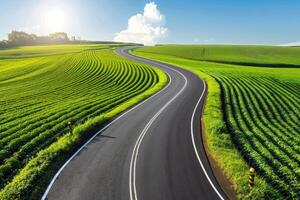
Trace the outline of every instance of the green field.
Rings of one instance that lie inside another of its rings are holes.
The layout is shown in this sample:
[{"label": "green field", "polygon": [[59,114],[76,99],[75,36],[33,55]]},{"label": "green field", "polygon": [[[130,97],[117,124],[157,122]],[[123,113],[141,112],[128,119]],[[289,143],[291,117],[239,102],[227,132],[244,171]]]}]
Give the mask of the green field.
[{"label": "green field", "polygon": [[[166,62],[192,70],[206,81],[208,88],[208,97],[205,109],[204,118],[206,135],[209,151],[230,180],[239,198],[244,199],[300,199],[300,189],[300,70],[300,48],[292,47],[244,46],[208,46],[186,45],[161,45],[163,46],[147,47],[135,50],[134,54]],[[252,191],[247,184],[249,166],[255,167],[259,175]]]},{"label": "green field", "polygon": [[[167,79],[163,72],[146,65],[124,59],[113,52],[116,45],[54,45],[52,46],[30,46],[0,51],[0,174],[0,199],[28,198],[33,194],[40,194],[53,174],[68,155],[79,145],[106,122],[119,113],[158,90],[166,83]],[[71,120],[75,128],[73,134],[70,134],[67,124]]]}]

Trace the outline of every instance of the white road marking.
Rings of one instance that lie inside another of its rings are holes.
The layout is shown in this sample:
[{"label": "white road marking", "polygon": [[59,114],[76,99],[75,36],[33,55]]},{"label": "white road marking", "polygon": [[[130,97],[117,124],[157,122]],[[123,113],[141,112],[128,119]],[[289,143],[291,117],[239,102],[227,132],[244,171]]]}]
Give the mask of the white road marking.
[{"label": "white road marking", "polygon": [[[130,198],[131,200],[135,200],[139,199],[137,197],[136,184],[136,166],[137,158],[139,153],[139,149],[143,139],[147,132],[150,127],[157,117],[164,111],[166,107],[172,103],[183,91],[186,87],[187,83],[187,81],[186,77],[182,75],[185,80],[185,83],[183,87],[178,93],[161,108],[150,120],[145,127],[138,138],[135,144],[132,154],[130,163],[129,178],[129,184]],[[163,66],[168,68],[181,74],[180,72],[174,69],[165,66]],[[133,192],[132,189],[132,185],[133,187]]]},{"label": "white road marking", "polygon": [[191,120],[191,135],[192,141],[196,156],[204,173],[210,184],[221,200],[225,200],[224,199],[217,189],[214,185],[206,171],[204,166],[198,153],[198,151],[195,143],[194,136],[193,127],[194,117],[197,109],[203,97],[204,93],[206,89],[206,85],[204,81],[202,79],[204,86],[204,88],[200,97],[194,109]]},{"label": "white road marking", "polygon": [[[183,88],[169,101],[155,114],[147,124],[141,133],[136,142],[132,153],[130,164],[129,178],[129,182],[130,200],[138,200],[136,188],[136,164],[139,151],[139,148],[142,142],[142,141],[148,130],[157,117],[161,114],[163,110],[179,96],[186,87],[187,83],[187,80],[186,76],[177,70],[165,65],[162,63],[157,63],[161,66],[169,69],[174,71],[178,73],[185,79],[185,83]],[[197,109],[203,97],[204,93],[206,89],[206,85],[204,81],[202,79],[204,86],[204,88],[196,105],[193,112],[191,120],[191,136],[195,153],[195,154],[204,173],[210,184],[214,190],[221,200],[225,200],[224,199],[215,186],[209,177],[198,153],[194,138],[193,127],[194,117]],[[133,190],[132,192],[132,188],[133,186]]]}]

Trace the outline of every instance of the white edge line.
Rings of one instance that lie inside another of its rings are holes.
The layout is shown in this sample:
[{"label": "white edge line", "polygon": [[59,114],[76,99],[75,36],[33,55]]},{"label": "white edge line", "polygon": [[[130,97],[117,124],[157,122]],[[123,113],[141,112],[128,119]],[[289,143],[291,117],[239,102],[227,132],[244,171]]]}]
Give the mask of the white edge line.
[{"label": "white edge line", "polygon": [[63,170],[73,159],[76,156],[81,152],[83,148],[87,146],[92,140],[107,128],[113,124],[122,117],[124,116],[133,110],[142,105],[159,94],[165,90],[170,86],[171,82],[171,78],[169,74],[167,73],[165,74],[167,74],[169,78],[169,82],[168,83],[164,88],[153,95],[149,97],[133,107],[122,114],[115,119],[111,122],[105,126],[97,132],[72,155],[64,164],[58,171],[54,176],[51,181],[43,195],[41,199],[41,200],[45,200],[46,199],[48,194],[50,191],[56,180]]},{"label": "white edge line", "polygon": [[191,136],[194,149],[196,156],[204,173],[210,184],[221,200],[224,200],[223,196],[221,195],[211,180],[204,166],[198,153],[198,151],[195,143],[194,136],[193,126],[194,118],[196,111],[203,97],[204,93],[206,89],[206,85],[204,81],[202,79],[203,85],[204,83],[204,88],[200,97],[194,109],[191,120]]}]

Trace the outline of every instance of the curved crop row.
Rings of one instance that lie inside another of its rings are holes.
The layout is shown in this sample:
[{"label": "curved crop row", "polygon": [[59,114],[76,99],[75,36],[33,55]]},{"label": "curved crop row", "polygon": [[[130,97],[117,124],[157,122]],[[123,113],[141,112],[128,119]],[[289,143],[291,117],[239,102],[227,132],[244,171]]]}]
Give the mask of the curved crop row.
[{"label": "curved crop row", "polygon": [[[97,50],[93,49],[61,55],[46,56],[42,57],[11,60],[0,60],[1,64],[1,70],[6,71],[0,77],[0,111],[1,115],[0,130],[0,189],[6,186],[23,167],[40,151],[46,148],[68,132],[67,122],[72,121],[73,125],[81,124],[90,119],[108,112],[117,106],[155,86],[159,81],[157,74],[153,69],[146,65],[127,60],[113,53],[113,49],[105,48]],[[11,79],[4,79],[8,77]]]},{"label": "curved crop row", "polygon": [[[255,167],[259,172],[266,179],[276,188],[289,198],[297,198],[300,186],[300,175],[297,171],[300,165],[300,152],[299,127],[300,105],[300,100],[295,98],[292,103],[291,97],[295,95],[292,90],[285,90],[281,83],[273,84],[275,82],[269,82],[266,78],[260,77],[258,80],[251,76],[242,75],[227,75],[213,74],[221,85],[225,107],[226,118],[233,139],[241,153],[251,165]],[[286,112],[293,113],[292,115],[285,115]]]}]

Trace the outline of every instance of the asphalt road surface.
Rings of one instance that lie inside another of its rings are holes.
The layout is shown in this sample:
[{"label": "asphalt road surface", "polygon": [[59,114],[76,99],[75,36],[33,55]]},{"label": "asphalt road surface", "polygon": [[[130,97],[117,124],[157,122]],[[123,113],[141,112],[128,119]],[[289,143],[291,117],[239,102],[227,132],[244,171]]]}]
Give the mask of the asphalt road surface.
[{"label": "asphalt road surface", "polygon": [[66,163],[49,186],[43,198],[57,200],[90,200],[94,199],[109,200],[202,200],[226,199],[225,195],[213,176],[211,169],[202,144],[200,118],[206,90],[204,82],[191,72],[177,67],[129,55],[126,48],[117,49],[117,53],[127,58],[155,66],[166,72],[169,77],[169,84],[162,90],[117,118],[103,130],[99,132],[94,138]]}]

